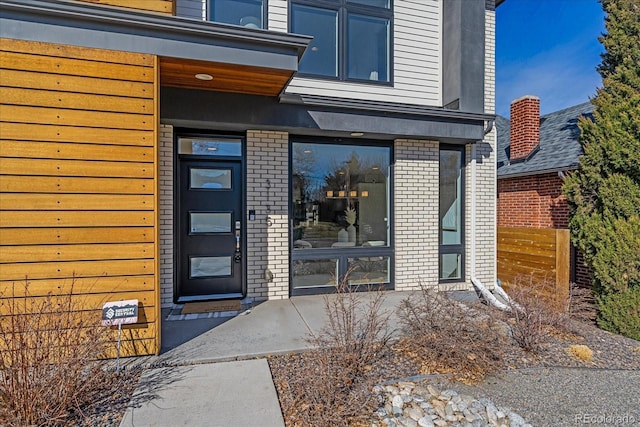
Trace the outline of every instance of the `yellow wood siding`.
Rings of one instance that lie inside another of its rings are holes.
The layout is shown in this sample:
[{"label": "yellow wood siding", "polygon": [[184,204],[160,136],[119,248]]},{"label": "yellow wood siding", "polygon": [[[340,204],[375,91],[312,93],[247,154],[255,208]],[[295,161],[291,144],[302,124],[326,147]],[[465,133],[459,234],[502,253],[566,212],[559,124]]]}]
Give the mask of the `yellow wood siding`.
[{"label": "yellow wood siding", "polygon": [[78,0],[86,2],[105,5],[123,7],[167,14],[173,14],[174,8],[174,0]]},{"label": "yellow wood siding", "polygon": [[[125,330],[123,349],[126,355],[153,354],[159,351],[159,315],[157,194],[158,66],[155,56],[14,40],[0,39],[0,298],[27,297],[31,303],[50,294],[59,295],[73,291],[74,299],[98,320],[103,302],[133,299],[140,300],[139,322]],[[100,2],[163,12],[171,1]]]}]

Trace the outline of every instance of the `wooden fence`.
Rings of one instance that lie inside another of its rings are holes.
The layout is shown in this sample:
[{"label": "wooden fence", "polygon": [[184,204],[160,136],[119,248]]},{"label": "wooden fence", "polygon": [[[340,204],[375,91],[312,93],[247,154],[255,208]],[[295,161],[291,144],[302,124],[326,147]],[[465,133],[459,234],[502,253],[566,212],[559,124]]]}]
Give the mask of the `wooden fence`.
[{"label": "wooden fence", "polygon": [[559,299],[565,298],[569,291],[570,269],[570,243],[569,230],[563,229],[543,229],[498,227],[497,246],[497,261],[498,277],[508,287],[516,283],[546,283],[555,284],[554,296]]}]

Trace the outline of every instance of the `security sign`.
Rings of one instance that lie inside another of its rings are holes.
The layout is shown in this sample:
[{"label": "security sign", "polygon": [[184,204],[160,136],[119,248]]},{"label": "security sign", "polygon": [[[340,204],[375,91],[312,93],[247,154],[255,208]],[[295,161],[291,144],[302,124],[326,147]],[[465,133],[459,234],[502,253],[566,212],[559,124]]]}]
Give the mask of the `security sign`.
[{"label": "security sign", "polygon": [[103,305],[102,312],[102,325],[105,326],[119,325],[136,323],[138,319],[138,299],[134,300],[128,300],[113,302],[108,302]]}]

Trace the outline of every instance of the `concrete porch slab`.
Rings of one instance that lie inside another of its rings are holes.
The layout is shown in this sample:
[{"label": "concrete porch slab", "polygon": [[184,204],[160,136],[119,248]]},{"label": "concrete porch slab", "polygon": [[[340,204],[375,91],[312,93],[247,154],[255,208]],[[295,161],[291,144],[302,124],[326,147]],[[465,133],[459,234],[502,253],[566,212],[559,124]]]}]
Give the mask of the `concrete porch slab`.
[{"label": "concrete porch slab", "polygon": [[[309,347],[305,341],[308,336],[309,330],[296,309],[290,300],[274,300],[264,302],[256,306],[240,315],[218,324],[176,347],[169,350],[158,357],[157,361],[161,363],[184,364],[243,359],[277,353],[283,353],[302,350]],[[190,321],[177,321],[174,333],[180,333],[180,328],[188,332]]]}]

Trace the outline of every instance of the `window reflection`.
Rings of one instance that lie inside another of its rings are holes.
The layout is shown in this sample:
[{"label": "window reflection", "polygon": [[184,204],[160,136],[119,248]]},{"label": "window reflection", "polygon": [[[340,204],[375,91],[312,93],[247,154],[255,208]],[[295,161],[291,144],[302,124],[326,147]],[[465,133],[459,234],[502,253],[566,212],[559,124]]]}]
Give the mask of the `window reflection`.
[{"label": "window reflection", "polygon": [[464,204],[463,189],[463,168],[464,158],[462,148],[440,149],[439,176],[439,210],[440,232],[440,256],[439,267],[441,280],[461,280],[464,273],[463,268],[464,239],[463,228],[463,208]]},{"label": "window reflection", "polygon": [[294,225],[293,236],[293,249],[371,247],[388,246],[389,238],[389,181],[390,147],[303,143],[292,143],[293,154],[292,195]]},{"label": "window reflection", "polygon": [[238,25],[248,28],[264,28],[263,18],[264,0],[211,0],[211,5],[210,20],[217,22]]}]

